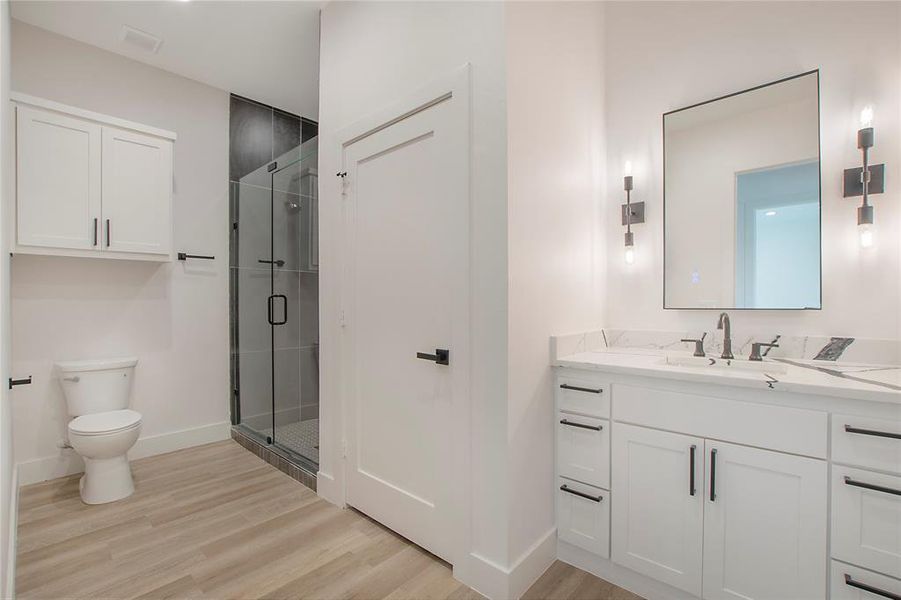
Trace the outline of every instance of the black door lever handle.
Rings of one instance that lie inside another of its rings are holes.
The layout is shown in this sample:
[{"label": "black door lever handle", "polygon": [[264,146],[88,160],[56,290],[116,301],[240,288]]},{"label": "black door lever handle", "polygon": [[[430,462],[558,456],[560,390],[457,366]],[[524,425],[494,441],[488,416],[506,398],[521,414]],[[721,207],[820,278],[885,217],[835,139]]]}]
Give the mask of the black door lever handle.
[{"label": "black door lever handle", "polygon": [[436,349],[434,354],[432,354],[417,352],[416,357],[420,359],[433,361],[437,364],[442,365],[449,365],[449,350],[445,349]]}]

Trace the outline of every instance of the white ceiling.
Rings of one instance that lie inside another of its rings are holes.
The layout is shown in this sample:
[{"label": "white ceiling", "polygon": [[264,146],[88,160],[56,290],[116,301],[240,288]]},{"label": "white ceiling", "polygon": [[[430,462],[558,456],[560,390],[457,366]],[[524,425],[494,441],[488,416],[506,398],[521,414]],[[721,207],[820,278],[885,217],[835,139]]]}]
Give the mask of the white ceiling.
[{"label": "white ceiling", "polygon": [[[318,82],[319,10],[322,2],[249,0],[237,1],[92,1],[74,0],[33,1],[22,0],[12,2],[12,16],[16,19],[186,77],[313,119],[318,121]],[[120,41],[122,26],[126,24],[163,39],[158,52],[153,54]]]}]

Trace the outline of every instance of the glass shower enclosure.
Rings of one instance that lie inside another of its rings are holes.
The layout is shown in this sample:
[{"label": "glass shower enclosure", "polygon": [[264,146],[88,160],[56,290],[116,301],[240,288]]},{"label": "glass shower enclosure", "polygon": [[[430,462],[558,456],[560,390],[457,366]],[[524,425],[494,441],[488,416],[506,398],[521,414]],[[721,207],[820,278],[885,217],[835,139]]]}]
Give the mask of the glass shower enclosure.
[{"label": "glass shower enclosure", "polygon": [[293,462],[315,473],[318,466],[319,431],[318,426],[319,391],[318,368],[318,232],[317,137],[313,137],[231,184],[231,327],[233,403],[232,422],[243,433],[272,448]]}]

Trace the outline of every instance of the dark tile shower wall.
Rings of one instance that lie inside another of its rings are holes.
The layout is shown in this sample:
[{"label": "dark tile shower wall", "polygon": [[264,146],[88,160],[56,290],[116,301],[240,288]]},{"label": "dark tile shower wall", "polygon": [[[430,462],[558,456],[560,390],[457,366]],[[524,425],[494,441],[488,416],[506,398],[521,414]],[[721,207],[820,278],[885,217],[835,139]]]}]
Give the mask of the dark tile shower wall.
[{"label": "dark tile shower wall", "polygon": [[[307,165],[310,144],[305,144],[303,162],[294,166],[287,166],[301,157],[301,143],[315,138],[319,132],[317,123],[233,94],[230,103],[230,214],[232,226],[230,252],[232,384],[233,388],[232,422],[241,422],[264,435],[271,413],[272,381],[269,376],[270,362],[274,358],[276,369],[276,431],[283,422],[318,418],[318,272],[304,269],[298,247],[309,240],[310,231],[299,231],[298,215],[307,214],[314,200],[309,189],[300,189],[309,166],[315,167],[315,156]],[[285,292],[293,309],[288,325],[276,329],[275,356],[269,354],[269,332],[265,314],[266,298],[269,293],[269,268],[256,262],[269,256],[270,235],[275,246],[276,257],[285,259],[285,265],[276,271],[276,293]],[[274,181],[265,168],[275,159],[279,162]],[[270,230],[270,201],[274,212],[274,230]],[[270,192],[270,182],[274,182],[274,191]]]}]

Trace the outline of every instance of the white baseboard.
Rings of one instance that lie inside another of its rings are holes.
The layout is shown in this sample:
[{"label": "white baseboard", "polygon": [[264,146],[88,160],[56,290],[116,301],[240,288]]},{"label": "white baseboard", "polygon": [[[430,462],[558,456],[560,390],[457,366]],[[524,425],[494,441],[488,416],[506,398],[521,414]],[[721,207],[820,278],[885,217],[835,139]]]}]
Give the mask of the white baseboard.
[{"label": "white baseboard", "polygon": [[588,572],[602,579],[634,593],[648,600],[698,600],[693,595],[638,573],[565,542],[557,541],[557,558],[561,561]]},{"label": "white baseboard", "polygon": [[509,567],[504,567],[485,557],[472,552],[468,557],[468,564],[461,569],[454,567],[454,576],[488,598],[495,600],[518,600],[528,589],[553,563],[556,557],[557,549],[556,527],[552,527],[534,543]]},{"label": "white baseboard", "polygon": [[15,597],[15,582],[16,562],[17,536],[19,485],[19,470],[17,465],[14,464],[11,479],[11,485],[9,503],[9,535],[5,571],[6,575],[5,588],[3,591],[3,598],[11,599]]},{"label": "white baseboard", "polygon": [[[231,426],[227,420],[223,422],[162,434],[140,438],[129,453],[129,460],[133,460],[218,441],[229,439]],[[57,455],[31,460],[17,464],[19,485],[26,485],[82,472],[84,468],[82,459],[72,449],[61,449]]]}]

